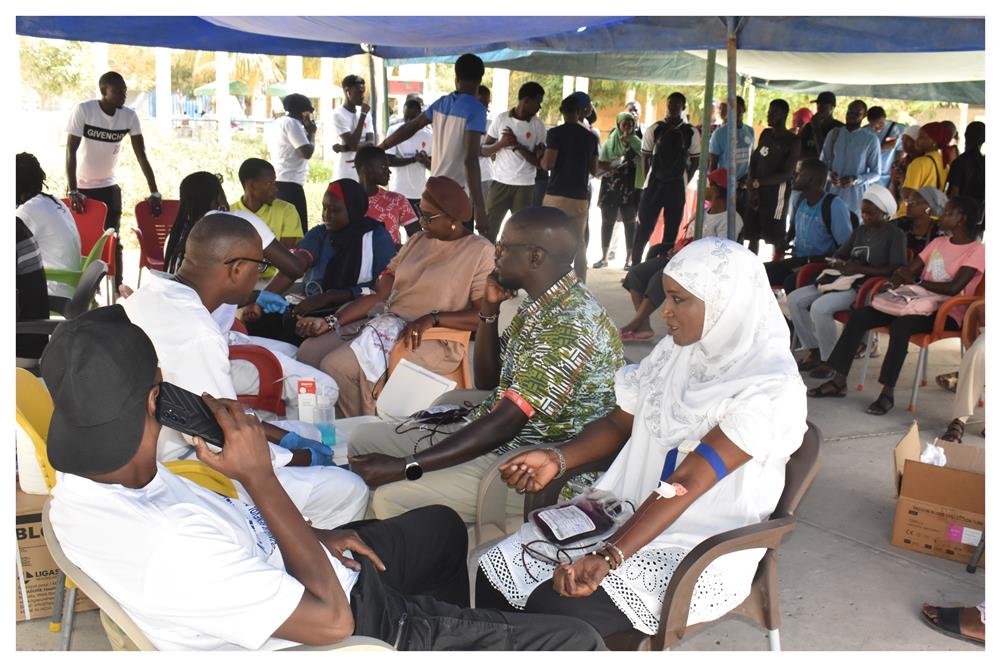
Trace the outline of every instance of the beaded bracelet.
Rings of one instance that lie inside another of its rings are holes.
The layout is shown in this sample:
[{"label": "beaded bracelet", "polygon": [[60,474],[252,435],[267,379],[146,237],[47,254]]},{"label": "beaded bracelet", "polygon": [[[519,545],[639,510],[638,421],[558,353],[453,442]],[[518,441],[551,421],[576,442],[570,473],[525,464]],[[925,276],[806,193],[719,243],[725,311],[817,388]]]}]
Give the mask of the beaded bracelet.
[{"label": "beaded bracelet", "polygon": [[565,458],[563,454],[558,448],[552,447],[548,447],[542,450],[548,451],[552,451],[557,455],[559,466],[559,470],[557,474],[554,478],[557,479],[562,478],[566,471],[566,462]]}]

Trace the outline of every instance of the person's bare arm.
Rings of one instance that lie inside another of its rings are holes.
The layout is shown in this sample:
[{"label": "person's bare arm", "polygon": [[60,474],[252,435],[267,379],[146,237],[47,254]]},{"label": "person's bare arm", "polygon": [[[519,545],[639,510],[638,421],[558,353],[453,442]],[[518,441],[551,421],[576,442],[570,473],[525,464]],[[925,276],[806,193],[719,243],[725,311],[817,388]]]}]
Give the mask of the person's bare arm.
[{"label": "person's bare arm", "polygon": [[361,113],[357,120],[355,128],[350,132],[344,133],[340,135],[342,143],[351,151],[357,151],[363,144],[363,138],[371,137],[370,132],[367,136],[364,131],[364,127],[371,107],[366,103],[360,104]]},{"label": "person's bare arm", "polygon": [[499,385],[501,363],[500,359],[499,326],[498,319],[501,305],[503,301],[513,298],[514,294],[496,282],[495,272],[488,277],[480,313],[488,318],[493,317],[494,321],[490,322],[480,319],[476,334],[473,364],[476,389],[491,390]]},{"label": "person's bare arm", "polygon": [[595,154],[589,158],[589,164],[588,168],[589,172],[592,176],[596,176],[598,173],[598,164],[597,155]]},{"label": "person's bare arm", "polygon": [[474,218],[476,230],[481,234],[485,235],[488,231],[488,221],[486,215],[486,208],[482,188],[481,174],[479,165],[480,149],[482,134],[474,131],[465,131],[465,164],[467,184],[474,209]]},{"label": "person's bare arm", "polygon": [[81,137],[70,134],[67,136],[66,153],[66,165],[67,187],[70,192],[69,197],[73,210],[79,213],[84,211],[84,197],[81,193],[72,193],[77,190],[77,179],[76,175],[77,163],[77,152],[83,137]]},{"label": "person's bare arm", "polygon": [[308,140],[308,143],[295,149],[297,154],[304,159],[309,159],[313,156],[315,149],[315,141],[314,137],[317,130],[317,127],[311,118],[306,118],[301,121]]},{"label": "person's bare arm", "polygon": [[559,151],[554,148],[546,147],[545,151],[541,159],[539,166],[544,170],[551,171],[554,167],[558,157]]},{"label": "person's bare arm", "polygon": [[420,129],[428,125],[431,121],[424,111],[419,116],[402,124],[397,130],[380,143],[378,147],[387,151],[389,149],[410,138]]},{"label": "person's bare arm", "polygon": [[287,572],[304,586],[303,596],[295,609],[274,633],[275,637],[312,645],[336,643],[354,633],[354,618],[349,602],[325,550],[275,476],[261,423],[255,415],[243,413],[243,405],[233,400],[220,401],[206,394],[202,395],[223,430],[227,446],[217,453],[211,451],[200,437],[193,439],[198,459],[213,469],[241,483],[259,510],[278,546]]}]

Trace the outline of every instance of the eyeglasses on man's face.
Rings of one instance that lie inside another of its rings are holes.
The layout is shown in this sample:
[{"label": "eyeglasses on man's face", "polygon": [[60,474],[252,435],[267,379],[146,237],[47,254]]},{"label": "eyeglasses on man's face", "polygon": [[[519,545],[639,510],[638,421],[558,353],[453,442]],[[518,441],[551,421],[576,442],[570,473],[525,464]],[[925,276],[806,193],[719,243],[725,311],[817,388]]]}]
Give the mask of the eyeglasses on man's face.
[{"label": "eyeglasses on man's face", "polygon": [[222,264],[229,265],[239,261],[246,261],[256,263],[258,266],[258,273],[264,273],[272,264],[268,261],[264,259],[256,259],[245,257],[236,257],[224,261]]}]

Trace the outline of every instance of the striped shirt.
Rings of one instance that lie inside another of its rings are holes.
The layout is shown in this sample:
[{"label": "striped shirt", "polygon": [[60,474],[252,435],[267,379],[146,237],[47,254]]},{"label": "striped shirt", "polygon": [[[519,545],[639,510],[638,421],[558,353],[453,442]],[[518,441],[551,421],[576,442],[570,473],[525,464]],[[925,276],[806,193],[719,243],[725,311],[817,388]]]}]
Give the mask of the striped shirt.
[{"label": "striped shirt", "polygon": [[524,302],[500,340],[501,371],[499,385],[488,399],[471,416],[478,419],[491,411],[501,399],[506,398],[523,410],[529,420],[513,440],[498,449],[501,454],[522,446],[564,441],[576,435],[590,422],[606,415],[615,407],[614,374],[625,364],[619,332],[605,310],[571,271],[538,298]]}]

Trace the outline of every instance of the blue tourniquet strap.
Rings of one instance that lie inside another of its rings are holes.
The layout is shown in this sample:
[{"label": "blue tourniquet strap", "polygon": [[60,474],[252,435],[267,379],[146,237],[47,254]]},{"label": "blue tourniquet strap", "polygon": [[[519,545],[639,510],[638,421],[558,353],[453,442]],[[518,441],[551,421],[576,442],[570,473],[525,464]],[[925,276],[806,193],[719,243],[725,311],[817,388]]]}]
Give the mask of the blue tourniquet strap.
[{"label": "blue tourniquet strap", "polygon": [[717,481],[721,481],[728,473],[725,465],[718,453],[710,446],[702,442],[695,448],[694,452],[699,454],[709,462],[713,468],[717,477]]},{"label": "blue tourniquet strap", "polygon": [[667,481],[668,479],[673,473],[675,469],[678,455],[678,448],[673,448],[666,455],[660,479],[662,481]]}]

